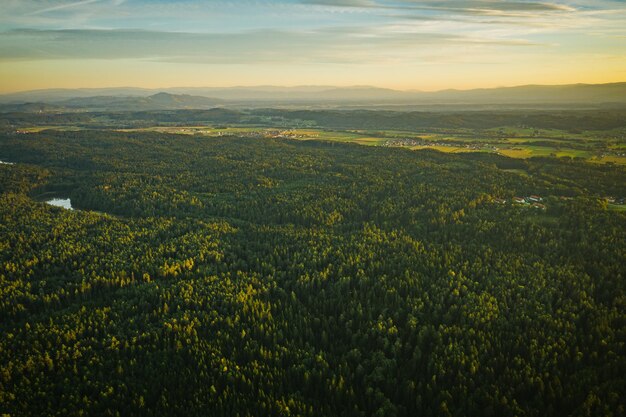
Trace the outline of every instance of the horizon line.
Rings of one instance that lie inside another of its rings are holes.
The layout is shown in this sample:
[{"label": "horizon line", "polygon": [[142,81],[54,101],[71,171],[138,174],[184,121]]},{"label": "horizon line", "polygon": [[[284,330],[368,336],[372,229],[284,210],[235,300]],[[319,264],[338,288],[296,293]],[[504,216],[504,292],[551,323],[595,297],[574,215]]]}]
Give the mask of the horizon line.
[{"label": "horizon line", "polygon": [[584,82],[557,84],[541,84],[535,83],[527,84],[505,85],[490,87],[479,87],[463,89],[461,88],[446,88],[434,90],[412,89],[402,89],[373,85],[360,84],[356,85],[335,85],[313,84],[279,85],[265,84],[243,85],[217,86],[184,86],[162,87],[144,87],[127,85],[123,86],[91,87],[54,87],[25,90],[19,90],[7,92],[0,92],[0,96],[48,91],[99,90],[133,89],[151,91],[183,89],[243,89],[266,88],[282,88],[286,89],[309,88],[348,89],[367,88],[409,93],[436,93],[448,91],[465,91],[488,90],[516,88],[531,87],[554,87],[577,86],[602,86],[626,83],[626,80],[622,81],[618,81],[601,83],[594,83]]}]

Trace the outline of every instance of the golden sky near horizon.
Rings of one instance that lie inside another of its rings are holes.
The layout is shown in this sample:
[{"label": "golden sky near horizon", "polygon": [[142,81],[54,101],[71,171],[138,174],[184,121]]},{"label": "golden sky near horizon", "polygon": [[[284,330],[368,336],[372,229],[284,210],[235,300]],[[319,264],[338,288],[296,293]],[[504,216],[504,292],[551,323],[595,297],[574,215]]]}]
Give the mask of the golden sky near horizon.
[{"label": "golden sky near horizon", "polygon": [[247,1],[93,0],[71,1],[49,0],[3,0],[3,12],[0,20],[0,93],[35,89],[133,86],[151,88],[192,86],[285,85],[370,85],[397,89],[438,90],[450,88],[463,89],[531,84],[601,83],[626,81],[626,6],[623,1],[609,0],[516,1],[496,0],[400,0],[267,0]]}]

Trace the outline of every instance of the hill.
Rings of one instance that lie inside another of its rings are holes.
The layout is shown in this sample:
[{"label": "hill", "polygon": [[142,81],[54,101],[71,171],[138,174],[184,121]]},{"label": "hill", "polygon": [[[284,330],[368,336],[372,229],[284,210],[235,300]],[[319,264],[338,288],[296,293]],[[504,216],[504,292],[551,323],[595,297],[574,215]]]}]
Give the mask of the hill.
[{"label": "hill", "polygon": [[222,100],[212,98],[182,94],[173,94],[161,92],[148,96],[117,96],[113,95],[81,97],[76,97],[59,101],[28,103],[9,103],[0,105],[0,110],[6,112],[32,112],[51,111],[55,112],[76,110],[99,111],[138,111],[192,109],[209,109],[221,104]]},{"label": "hill", "polygon": [[43,90],[16,93],[0,96],[3,111],[15,111],[15,106],[7,110],[9,104],[42,103],[60,105],[68,108],[121,110],[203,108],[213,105],[246,106],[254,107],[271,105],[292,106],[357,106],[364,107],[399,106],[457,106],[474,108],[478,106],[521,107],[571,107],[626,106],[626,83],[604,84],[541,85],[465,90],[446,90],[434,92],[404,91],[366,86],[346,87],[311,86],[289,87],[277,87],[267,86],[218,88],[190,87],[153,90],[125,88],[107,89]]}]

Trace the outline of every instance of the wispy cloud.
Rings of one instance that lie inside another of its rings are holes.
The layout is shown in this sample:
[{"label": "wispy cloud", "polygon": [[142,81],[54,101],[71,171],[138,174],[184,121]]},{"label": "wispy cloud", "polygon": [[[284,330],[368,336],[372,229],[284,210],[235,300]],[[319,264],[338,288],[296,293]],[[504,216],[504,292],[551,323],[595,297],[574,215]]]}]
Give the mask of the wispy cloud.
[{"label": "wispy cloud", "polygon": [[[0,0],[0,66],[5,63],[15,66],[67,60],[95,65],[94,59],[143,64],[175,63],[183,68],[201,67],[203,71],[222,65],[247,66],[256,74],[258,68],[291,68],[293,72],[304,73],[329,65],[350,66],[347,77],[369,68],[379,67],[411,77],[416,67],[427,64],[442,72],[472,73],[479,65],[499,67],[505,73],[526,75],[523,64],[530,62],[552,62],[551,71],[558,76],[560,70],[566,72],[583,57],[597,60],[607,56],[626,57],[626,4],[621,0],[153,0]],[[602,63],[596,63],[594,68],[602,68]]]},{"label": "wispy cloud", "polygon": [[338,0],[340,1],[332,0],[312,0],[310,1],[304,1],[304,3],[321,5],[339,7],[378,7],[377,3],[373,0]]},{"label": "wispy cloud", "polygon": [[339,0],[335,1],[319,0],[304,0],[304,3],[340,7],[350,7],[392,9],[450,11],[459,13],[478,14],[496,14],[505,13],[574,11],[575,8],[561,3],[513,1],[503,0],[470,0],[430,1],[408,0],[393,1],[379,0]]},{"label": "wispy cloud", "polygon": [[55,31],[15,30],[3,33],[0,39],[0,56],[7,60],[62,59],[127,59],[132,58],[174,62],[249,64],[264,62],[305,62],[366,63],[374,59],[381,61],[393,55],[395,63],[400,59],[411,61],[431,50],[462,45],[514,46],[537,46],[537,44],[520,39],[511,39],[456,35],[419,31],[410,26],[395,25],[390,27],[366,28],[339,28],[302,32],[287,32],[271,30],[255,31],[236,34],[207,34],[117,30],[65,30]]},{"label": "wispy cloud", "polygon": [[30,13],[32,15],[43,14],[56,11],[73,8],[88,5],[97,2],[101,0],[85,0],[81,1],[61,4],[36,10]]}]

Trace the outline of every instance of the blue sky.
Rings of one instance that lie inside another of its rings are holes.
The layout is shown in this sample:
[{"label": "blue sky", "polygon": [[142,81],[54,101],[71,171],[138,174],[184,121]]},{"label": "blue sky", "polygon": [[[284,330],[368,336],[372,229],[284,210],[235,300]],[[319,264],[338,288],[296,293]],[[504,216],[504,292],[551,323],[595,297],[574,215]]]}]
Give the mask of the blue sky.
[{"label": "blue sky", "polygon": [[70,87],[142,86],[146,87],[251,85],[266,84],[295,85],[373,85],[404,89],[472,88],[535,83],[605,82],[626,81],[626,3],[614,0],[549,0],[545,1],[467,0],[256,0],[223,1],[63,0],[0,0],[0,92],[37,88]]}]

